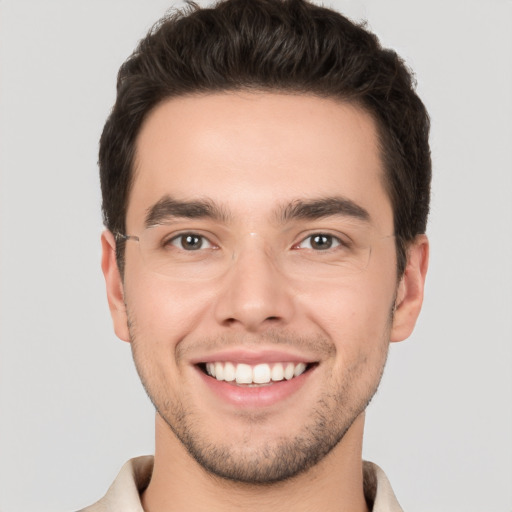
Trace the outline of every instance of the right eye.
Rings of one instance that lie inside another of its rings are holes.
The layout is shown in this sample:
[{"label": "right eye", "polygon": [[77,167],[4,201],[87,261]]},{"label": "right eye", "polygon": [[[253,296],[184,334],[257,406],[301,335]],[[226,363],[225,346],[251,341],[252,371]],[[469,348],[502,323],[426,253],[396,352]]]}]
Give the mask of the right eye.
[{"label": "right eye", "polygon": [[187,251],[197,251],[203,249],[209,249],[213,248],[213,244],[204,236],[193,233],[183,233],[168,240],[165,245],[171,245],[179,249]]}]

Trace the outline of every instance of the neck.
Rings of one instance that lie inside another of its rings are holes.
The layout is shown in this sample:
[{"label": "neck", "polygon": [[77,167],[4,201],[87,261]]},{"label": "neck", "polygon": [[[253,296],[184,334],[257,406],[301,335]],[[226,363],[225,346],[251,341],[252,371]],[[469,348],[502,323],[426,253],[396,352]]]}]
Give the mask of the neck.
[{"label": "neck", "polygon": [[309,512],[313,510],[321,510],[327,512],[346,510],[353,512],[368,512],[363,490],[362,461],[362,438],[364,423],[364,413],[354,422],[341,441],[323,460],[306,472],[286,481],[265,485],[256,485],[233,482],[212,475],[202,468],[189,454],[162,419],[157,414],[156,429],[156,444],[154,468],[150,484],[143,494],[142,502],[145,512],[221,512],[227,512],[243,510],[247,512],[287,512],[292,509],[296,512]]}]

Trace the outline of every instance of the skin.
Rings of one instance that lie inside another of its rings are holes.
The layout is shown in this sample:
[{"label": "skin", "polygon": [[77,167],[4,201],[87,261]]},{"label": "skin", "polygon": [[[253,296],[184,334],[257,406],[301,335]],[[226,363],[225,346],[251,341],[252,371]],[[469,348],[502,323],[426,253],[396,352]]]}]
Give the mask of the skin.
[{"label": "skin", "polygon": [[[116,335],[131,343],[136,367],[157,411],[155,465],[152,481],[142,497],[145,510],[273,510],[368,510],[363,493],[361,451],[365,408],[380,382],[390,341],[400,341],[410,336],[421,307],[428,257],[428,241],[422,234],[409,247],[407,269],[397,284],[392,208],[384,187],[375,123],[362,109],[333,100],[301,95],[238,92],[178,98],[162,103],[148,117],[138,137],[134,180],[127,211],[127,234],[139,236],[144,232],[147,210],[167,196],[184,201],[209,198],[228,218],[173,219],[173,229],[207,233],[216,249],[204,252],[203,270],[197,278],[197,261],[178,265],[172,276],[163,277],[149,269],[135,241],[127,241],[125,276],[120,277],[115,258],[115,242],[111,233],[104,232],[102,266]],[[284,356],[315,363],[295,391],[267,405],[234,403],[213,392],[195,364],[225,350],[261,357],[279,350]],[[371,245],[371,256],[362,271],[348,273],[336,248],[328,253],[313,250],[303,238],[313,233],[337,234],[341,230],[352,232]],[[335,215],[314,219],[278,220],[284,205],[336,196],[346,198],[369,213],[367,220]]]}]

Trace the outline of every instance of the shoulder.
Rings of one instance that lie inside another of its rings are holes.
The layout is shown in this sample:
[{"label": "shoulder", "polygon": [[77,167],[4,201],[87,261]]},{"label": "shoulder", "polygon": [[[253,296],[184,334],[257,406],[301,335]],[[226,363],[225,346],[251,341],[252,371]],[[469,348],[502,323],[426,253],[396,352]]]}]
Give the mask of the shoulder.
[{"label": "shoulder", "polygon": [[149,483],[153,468],[153,456],[144,456],[129,460],[121,469],[118,475],[108,490],[104,497],[92,505],[82,509],[77,512],[143,512],[140,496]]},{"label": "shoulder", "polygon": [[384,471],[377,465],[371,462],[364,461],[363,465],[364,487],[365,497],[367,502],[371,508],[372,512],[403,512],[403,511],[393,491],[390,483]]}]

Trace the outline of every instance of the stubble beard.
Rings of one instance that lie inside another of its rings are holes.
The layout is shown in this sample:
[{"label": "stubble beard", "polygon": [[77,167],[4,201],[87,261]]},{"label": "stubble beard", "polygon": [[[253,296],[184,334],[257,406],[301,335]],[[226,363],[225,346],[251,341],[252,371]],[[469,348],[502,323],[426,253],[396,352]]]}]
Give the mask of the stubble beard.
[{"label": "stubble beard", "polygon": [[[364,411],[376,392],[382,376],[387,356],[389,343],[389,330],[385,333],[379,346],[380,352],[378,360],[373,367],[368,368],[366,357],[361,357],[359,361],[335,380],[331,390],[324,391],[318,400],[307,421],[292,438],[283,435],[274,440],[272,444],[251,448],[251,429],[258,429],[258,423],[266,421],[263,416],[246,417],[248,427],[244,443],[214,442],[208,439],[208,428],[187,405],[188,400],[177,397],[173,400],[166,396],[163,385],[160,389],[150,384],[148,376],[154,376],[150,366],[139,353],[139,342],[130,321],[130,330],[133,359],[145,390],[160,416],[195,461],[208,473],[233,482],[257,485],[266,485],[288,480],[308,470],[317,464],[338,445],[358,416]],[[318,346],[318,339],[310,340],[311,346]],[[329,340],[323,340],[324,345],[330,345]],[[288,337],[287,345],[294,345]],[[372,374],[370,381],[364,375]],[[359,387],[364,382],[364,388]]]},{"label": "stubble beard", "polygon": [[[354,410],[348,410],[340,400],[336,400],[343,412],[344,417],[335,422],[327,415],[332,412],[332,397],[324,397],[317,405],[310,417],[310,421],[292,438],[277,438],[272,445],[260,446],[252,450],[245,450],[240,446],[235,446],[225,443],[211,443],[204,439],[204,433],[193,427],[196,423],[192,414],[187,413],[180,403],[170,410],[157,410],[160,415],[196,462],[210,474],[234,482],[255,485],[267,485],[291,479],[315,466],[338,445],[356,418],[363,412],[372,397],[365,400],[364,405]],[[250,445],[252,435],[248,434],[244,440],[244,445]],[[252,420],[247,418],[248,426]]]}]

